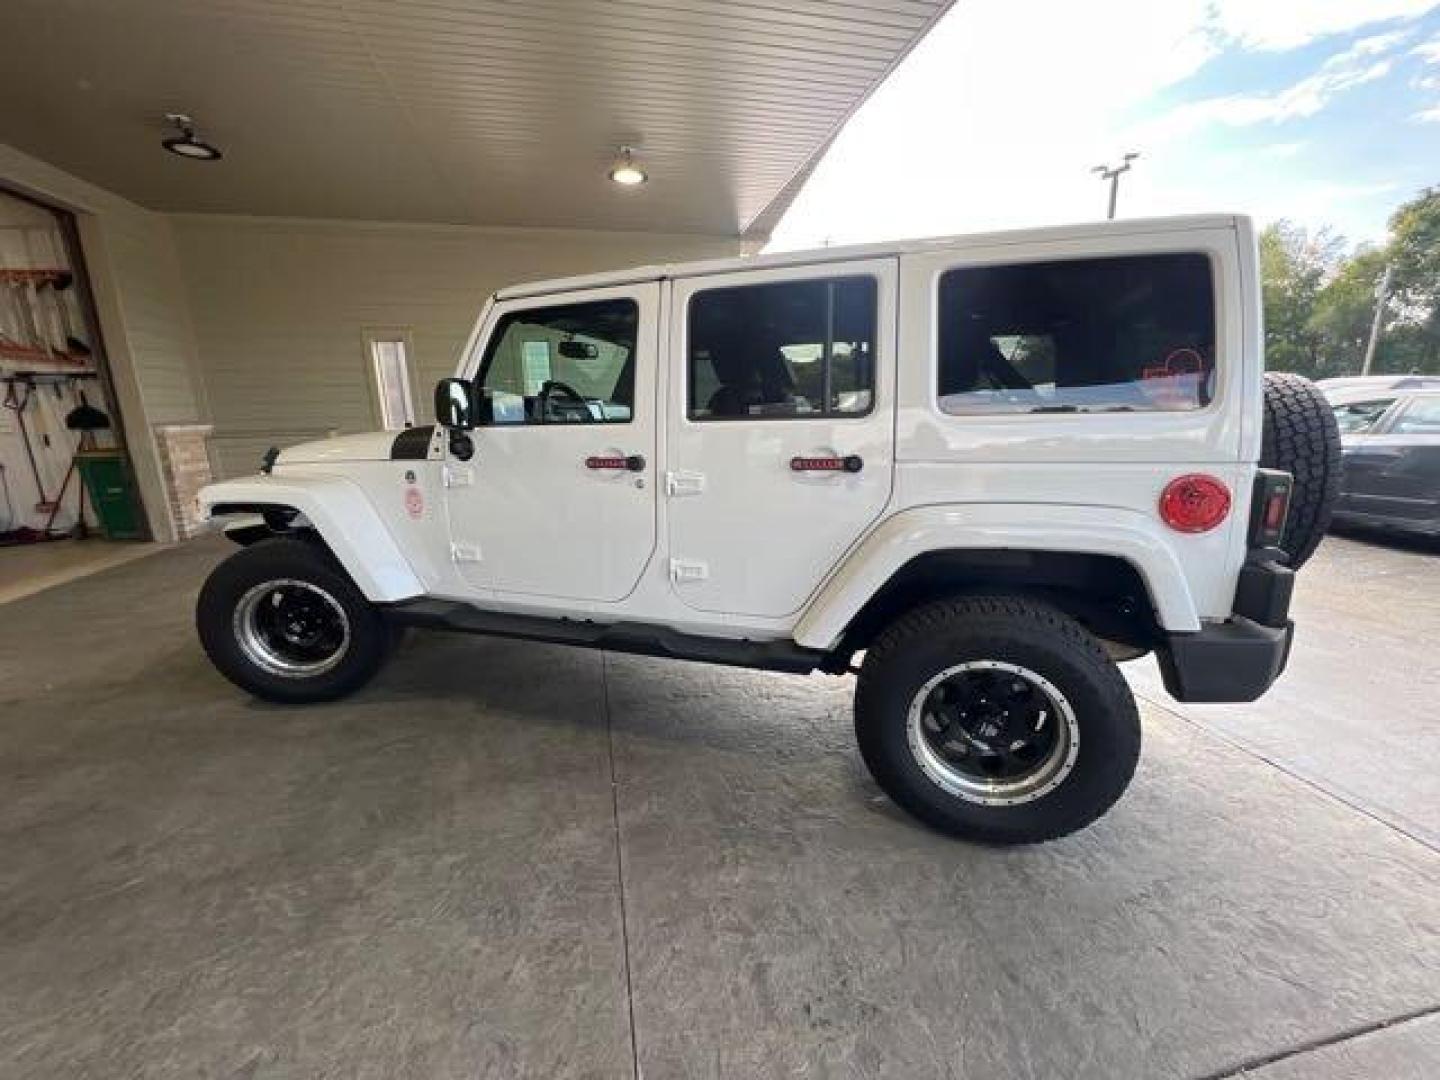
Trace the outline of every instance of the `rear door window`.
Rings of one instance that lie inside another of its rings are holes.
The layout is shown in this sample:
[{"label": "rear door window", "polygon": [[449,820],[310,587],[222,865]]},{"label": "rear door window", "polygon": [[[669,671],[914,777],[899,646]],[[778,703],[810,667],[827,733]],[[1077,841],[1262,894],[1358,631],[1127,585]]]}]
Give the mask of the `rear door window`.
[{"label": "rear door window", "polygon": [[871,411],[874,396],[877,281],[871,276],[724,287],[697,292],[689,303],[688,415],[691,420],[788,419],[865,415]]},{"label": "rear door window", "polygon": [[941,275],[938,301],[939,405],[944,412],[956,415],[1198,410],[1208,405],[1213,394],[1215,370],[1215,308],[1211,264],[1203,253],[1181,253],[954,268]]}]

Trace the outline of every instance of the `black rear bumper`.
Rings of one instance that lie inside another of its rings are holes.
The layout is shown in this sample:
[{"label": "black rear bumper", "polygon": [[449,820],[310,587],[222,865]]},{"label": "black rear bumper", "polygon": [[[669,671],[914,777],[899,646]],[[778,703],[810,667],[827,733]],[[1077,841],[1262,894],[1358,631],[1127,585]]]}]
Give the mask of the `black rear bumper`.
[{"label": "black rear bumper", "polygon": [[1295,629],[1288,616],[1295,572],[1276,561],[1280,554],[1270,549],[1253,553],[1240,574],[1231,618],[1221,623],[1210,623],[1197,633],[1171,633],[1156,653],[1167,690],[1176,700],[1186,702],[1249,702],[1260,698],[1285,669]]}]

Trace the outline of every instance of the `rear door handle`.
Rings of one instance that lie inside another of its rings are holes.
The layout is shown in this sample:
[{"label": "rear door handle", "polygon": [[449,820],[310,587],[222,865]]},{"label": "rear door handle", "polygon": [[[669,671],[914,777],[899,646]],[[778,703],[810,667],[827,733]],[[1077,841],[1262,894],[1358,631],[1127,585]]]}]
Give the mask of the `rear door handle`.
[{"label": "rear door handle", "polygon": [[863,459],[858,455],[835,456],[795,456],[790,459],[789,468],[794,472],[834,472],[859,473],[863,468]]},{"label": "rear door handle", "polygon": [[642,472],[646,466],[646,459],[641,455],[593,455],[585,458],[585,466],[592,470],[626,470],[632,472]]}]

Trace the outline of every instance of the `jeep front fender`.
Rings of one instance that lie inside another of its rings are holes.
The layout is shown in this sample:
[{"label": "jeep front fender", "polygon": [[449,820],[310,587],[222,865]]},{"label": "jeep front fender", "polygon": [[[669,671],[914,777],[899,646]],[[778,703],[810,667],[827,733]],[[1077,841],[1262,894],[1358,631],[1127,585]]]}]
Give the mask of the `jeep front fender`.
[{"label": "jeep front fender", "polygon": [[252,514],[265,507],[289,507],[304,515],[367,598],[377,602],[392,602],[420,596],[424,591],[422,583],[360,487],[341,476],[308,474],[291,478],[262,476],[220,482],[204,487],[196,498],[202,515],[208,518],[216,511]]},{"label": "jeep front fender", "polygon": [[1161,627],[1173,632],[1193,632],[1201,629],[1196,607],[1185,573],[1171,548],[1155,533],[1155,524],[1139,514],[1113,508],[1035,504],[918,506],[889,518],[857,546],[823,584],[795,628],[794,639],[801,647],[833,649],[853,617],[903,566],[921,555],[948,550],[1038,550],[1116,556],[1133,565],[1144,581]]}]

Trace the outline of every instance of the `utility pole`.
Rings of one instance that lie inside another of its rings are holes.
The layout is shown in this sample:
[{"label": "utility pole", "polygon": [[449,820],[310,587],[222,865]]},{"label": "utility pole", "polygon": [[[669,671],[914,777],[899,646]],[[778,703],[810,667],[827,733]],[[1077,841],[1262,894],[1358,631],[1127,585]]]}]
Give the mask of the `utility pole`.
[{"label": "utility pole", "polygon": [[1371,373],[1381,331],[1384,311],[1388,299],[1393,277],[1393,265],[1387,264],[1383,274],[1376,288],[1375,297],[1376,301],[1373,319],[1362,368],[1361,375],[1370,375]]},{"label": "utility pole", "polygon": [[1123,155],[1122,163],[1118,166],[1113,167],[1106,165],[1097,166],[1092,171],[1110,182],[1108,213],[1108,219],[1113,220],[1116,215],[1119,182],[1120,176],[1132,168],[1132,162],[1141,155],[1137,152],[1129,152]]}]

